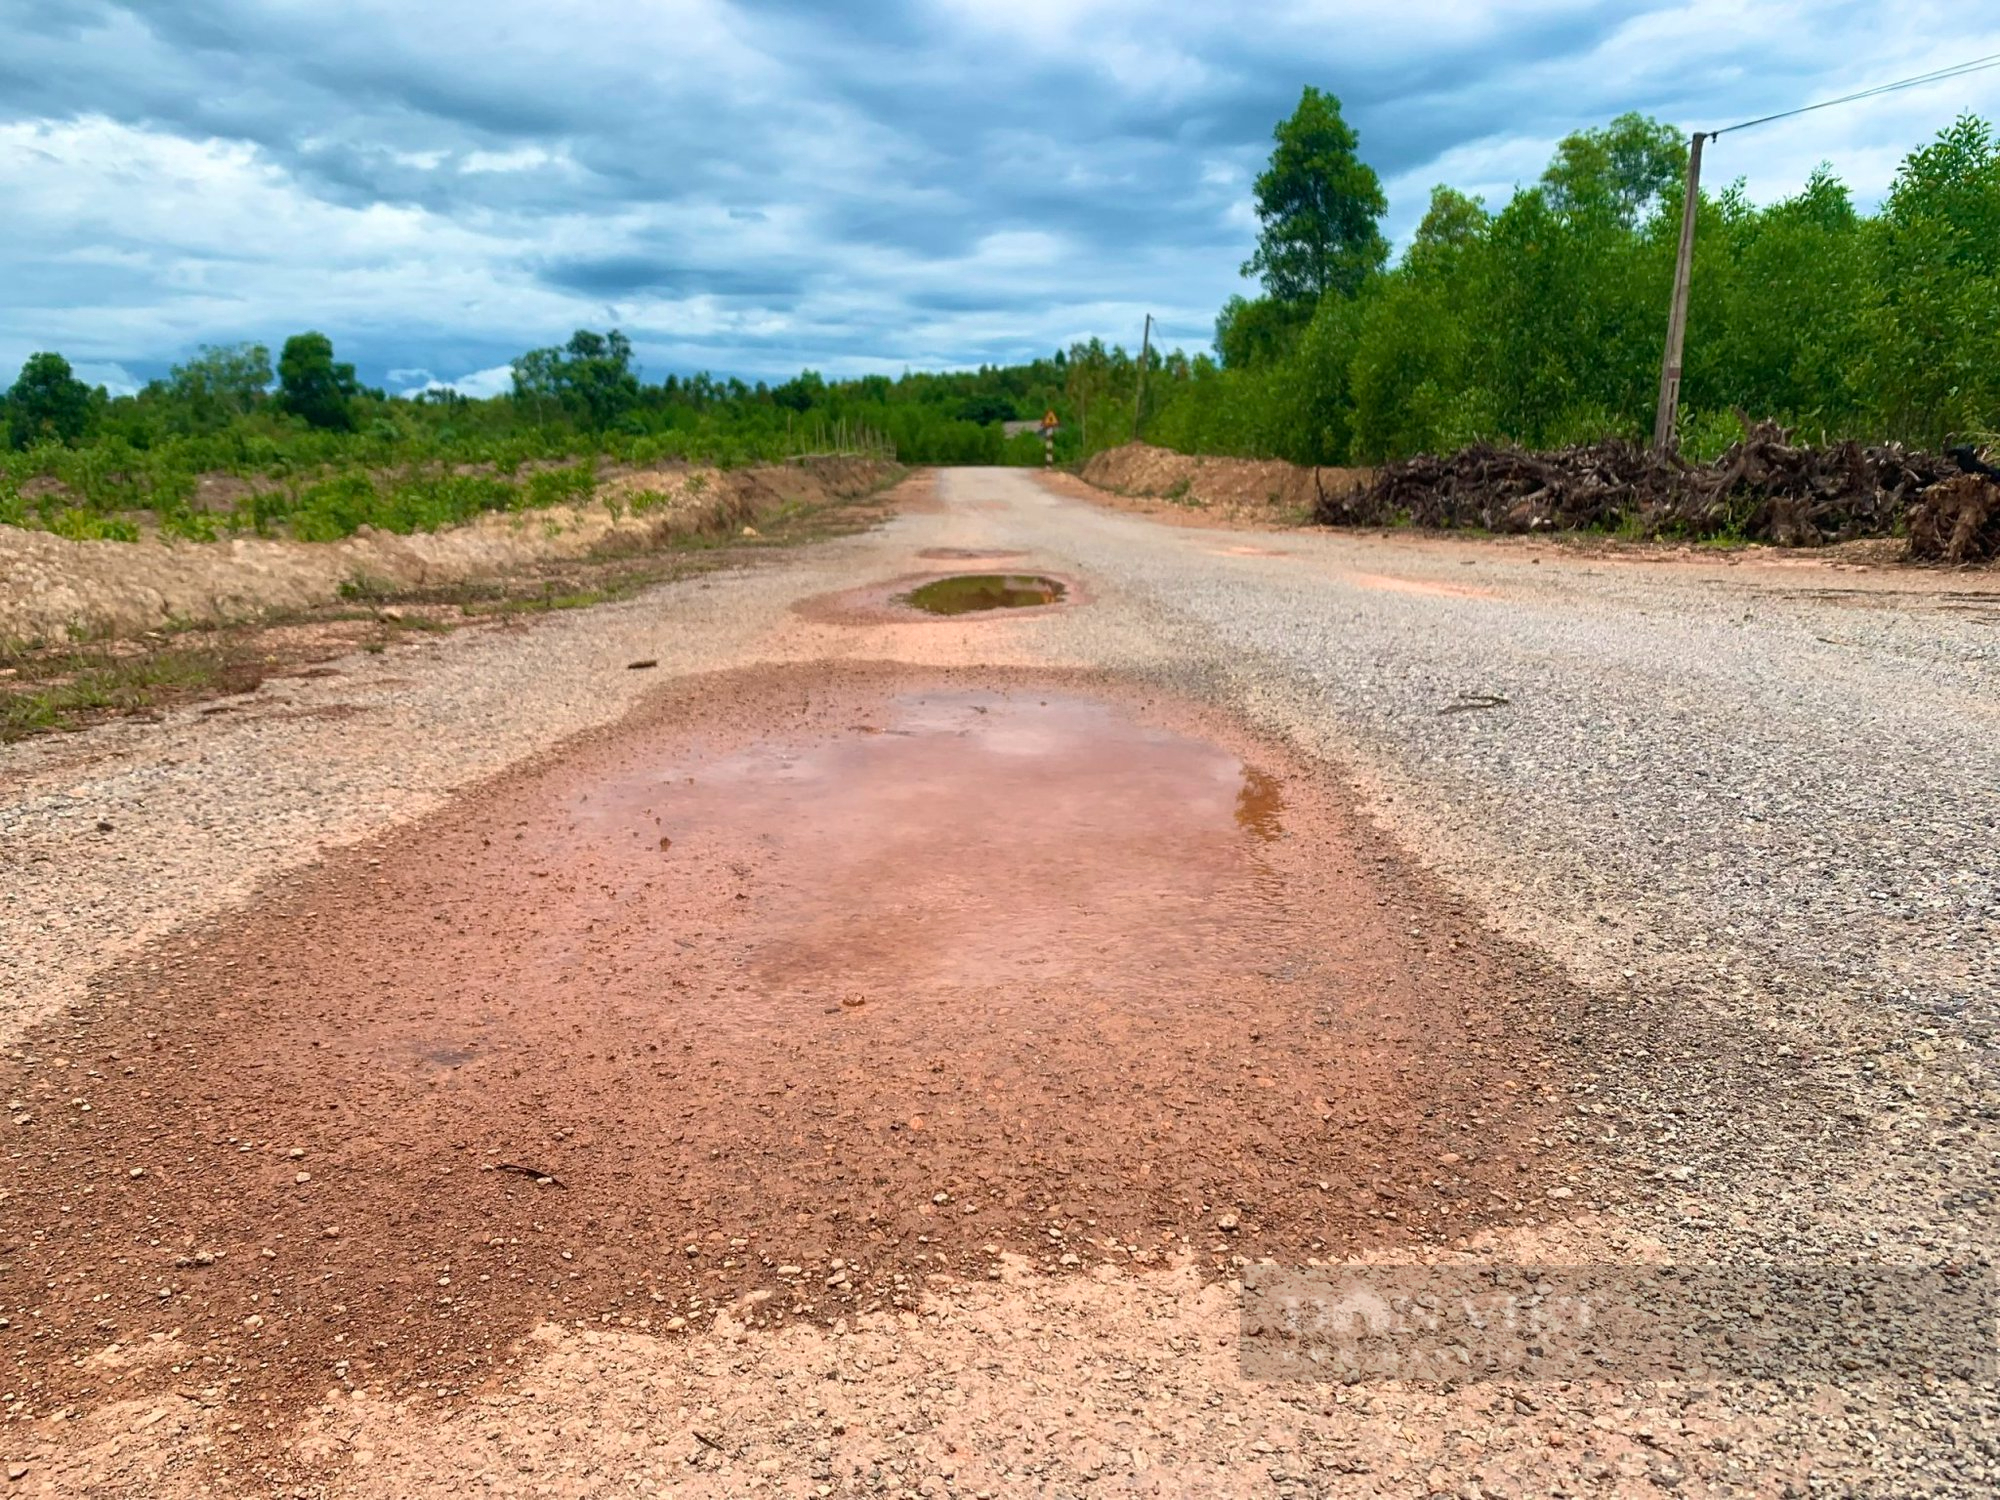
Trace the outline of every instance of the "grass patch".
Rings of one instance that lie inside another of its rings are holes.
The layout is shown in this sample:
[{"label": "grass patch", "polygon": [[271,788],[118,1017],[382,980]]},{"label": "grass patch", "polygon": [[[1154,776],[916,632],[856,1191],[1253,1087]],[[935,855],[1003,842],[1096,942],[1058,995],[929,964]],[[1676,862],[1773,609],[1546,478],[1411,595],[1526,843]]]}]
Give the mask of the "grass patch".
[{"label": "grass patch", "polygon": [[582,588],[560,592],[549,590],[539,595],[514,597],[492,602],[465,606],[467,615],[514,615],[584,608],[628,596],[645,586],[644,582],[635,582],[629,587]]},{"label": "grass patch", "polygon": [[206,626],[181,622],[127,641],[0,642],[0,742],[66,730],[192,701],[251,691],[262,682],[358,651],[379,656],[394,644],[462,629],[526,628],[529,618],[627,599],[657,585],[749,563],[759,554],[864,531],[893,512],[893,502],[880,491],[822,504],[788,501],[750,519],[758,534],[745,538],[732,528],[677,537],[652,551],[541,564],[517,574],[428,586],[402,586],[389,579],[356,573],[339,588],[340,600],[310,609],[268,614],[252,622]]},{"label": "grass patch", "polygon": [[337,593],[341,599],[354,602],[373,602],[387,600],[396,596],[398,589],[393,580],[370,573],[364,570],[356,570],[340,583]]},{"label": "grass patch", "polygon": [[100,653],[73,653],[16,660],[11,677],[0,683],[0,740],[10,740],[155,708],[166,702],[247,690],[262,678],[254,666],[219,650],[170,648],[121,657]]}]

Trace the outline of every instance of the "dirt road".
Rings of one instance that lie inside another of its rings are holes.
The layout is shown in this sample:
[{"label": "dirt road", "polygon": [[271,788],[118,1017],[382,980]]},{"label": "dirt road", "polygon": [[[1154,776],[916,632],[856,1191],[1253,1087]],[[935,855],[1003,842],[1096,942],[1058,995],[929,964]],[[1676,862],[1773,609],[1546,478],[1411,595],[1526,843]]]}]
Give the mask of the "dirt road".
[{"label": "dirt road", "polygon": [[[0,1302],[10,1488],[48,1494],[1965,1494],[2000,1479],[1992,1370],[1970,1360],[1991,1301],[2000,792],[2000,589],[1993,580],[1730,558],[1642,562],[1526,546],[1166,527],[997,470],[920,481],[883,529],[509,634],[417,643],[203,713],[14,746],[0,760],[0,944],[11,1121]],[[1739,1319],[1844,1338],[1829,1365],[1780,1338],[1753,1361],[1721,1334],[1658,1354],[1599,1340],[1584,1368],[1466,1368],[1462,1379],[1276,1378],[1258,1360],[1284,1332],[1243,1313],[1246,1280],[1390,1265],[1519,1286],[1504,1268],[1683,1267],[1644,1294],[1678,1328],[1754,1268],[1785,1267],[1784,1287]],[[899,602],[924,580],[970,571],[1046,576],[1024,609],[929,617]],[[1854,1293],[1830,1322],[1812,1300],[1836,1280]]]}]

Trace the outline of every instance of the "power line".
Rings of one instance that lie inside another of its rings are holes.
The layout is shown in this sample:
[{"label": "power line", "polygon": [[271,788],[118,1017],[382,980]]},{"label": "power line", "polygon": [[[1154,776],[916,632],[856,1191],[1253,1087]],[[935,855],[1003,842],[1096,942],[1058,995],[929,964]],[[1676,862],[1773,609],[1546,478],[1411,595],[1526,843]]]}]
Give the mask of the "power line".
[{"label": "power line", "polygon": [[1694,132],[1689,139],[1686,185],[1667,336],[1664,350],[1654,440],[1655,450],[1663,452],[1672,450],[1682,371],[1682,359],[1697,212],[1703,142],[1727,133],[1839,105],[2000,67],[1999,52],[1835,98],[1745,121],[1712,132]]},{"label": "power line", "polygon": [[1855,93],[1738,123],[1718,130],[1704,133],[1711,139],[1725,133],[1926,84],[1963,76],[2000,66],[2000,52],[1987,56],[1952,65],[1908,78],[1872,87]]}]

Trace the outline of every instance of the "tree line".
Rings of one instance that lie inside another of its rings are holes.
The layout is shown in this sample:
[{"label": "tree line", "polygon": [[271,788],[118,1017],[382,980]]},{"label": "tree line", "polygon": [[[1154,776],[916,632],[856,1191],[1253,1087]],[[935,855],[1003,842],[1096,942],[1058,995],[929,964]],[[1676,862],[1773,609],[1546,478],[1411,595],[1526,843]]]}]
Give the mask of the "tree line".
[{"label": "tree line", "polygon": [[[64,452],[101,448],[135,460],[177,454],[198,471],[272,472],[353,458],[381,459],[430,451],[480,462],[592,453],[639,463],[681,458],[730,464],[795,455],[863,436],[888,444],[905,463],[1036,463],[1043,457],[1040,437],[1004,429],[1055,409],[1063,422],[1062,454],[1073,458],[1094,411],[1105,441],[1130,437],[1137,363],[1120,348],[1089,339],[1024,364],[831,380],[810,369],[775,385],[701,373],[642,380],[630,339],[621,331],[578,330],[564,344],[528,351],[514,361],[509,392],[475,399],[444,388],[397,397],[361,384],[325,334],[313,331],[288,337],[275,364],[263,343],[208,346],[134,394],[116,396],[82,381],[59,352],[34,353],[0,399],[0,436],[51,473]],[[1185,358],[1154,356],[1154,369],[1184,369]]]},{"label": "tree line", "polygon": [[[749,463],[864,442],[910,463],[1040,463],[1041,438],[1005,426],[1057,413],[1057,459],[1071,462],[1137,434],[1186,451],[1282,457],[1305,463],[1366,463],[1493,440],[1543,447],[1650,431],[1686,158],[1680,131],[1634,113],[1564,138],[1545,172],[1497,208],[1440,185],[1405,251],[1394,259],[1381,228],[1386,198],[1334,96],[1308,86],[1253,187],[1261,234],[1243,273],[1261,281],[1261,295],[1232,298],[1217,318],[1213,352],[1149,351],[1146,361],[1093,337],[1023,364],[839,380],[809,370],[777,384],[695,374],[644,380],[624,333],[586,330],[515,360],[511,391],[482,400],[439,389],[401,398],[363,385],[320,331],[286,338],[275,363],[262,343],[209,347],[131,396],[89,387],[56,352],[33,354],[0,402],[0,521],[24,522],[58,506],[55,490],[30,507],[28,480],[44,476],[97,512],[146,507],[200,524],[186,509],[194,475],[214,472],[289,478],[354,466],[482,465],[505,475],[544,461]],[[1701,197],[1682,397],[1682,446],[1700,456],[1720,451],[1749,418],[1774,418],[1808,435],[1938,445],[1952,436],[1977,440],[2000,428],[2000,144],[1988,122],[1968,115],[1907,156],[1877,212],[1859,213],[1846,186],[1822,167],[1790,198],[1759,208],[1738,183]]]},{"label": "tree line", "polygon": [[[132,539],[151,533],[202,540],[245,531],[326,540],[366,524],[402,532],[458,523],[480,512],[589,501],[608,465],[648,466],[679,461],[731,466],[840,451],[880,454],[911,464],[1040,464],[1040,434],[1007,429],[1056,408],[1063,422],[1057,453],[1067,461],[1081,456],[1086,432],[1096,447],[1131,437],[1137,364],[1120,349],[1090,339],[1024,364],[831,381],[810,369],[779,384],[673,373],[658,381],[643,380],[626,334],[585,330],[514,360],[510,391],[484,399],[436,389],[399,397],[363,385],[323,332],[288,337],[275,364],[262,343],[209,346],[134,394],[115,396],[86,384],[57,352],[33,354],[0,404],[0,524],[42,526],[75,539]],[[245,481],[219,490],[203,481],[216,475]]]},{"label": "tree line", "polygon": [[[1277,126],[1271,163],[1254,184],[1261,239],[1243,273],[1261,278],[1262,296],[1232,299],[1217,318],[1216,359],[1193,360],[1185,380],[1165,383],[1145,429],[1152,440],[1186,450],[1283,457],[1310,464],[1368,463],[1495,440],[1544,447],[1650,433],[1684,189],[1687,144],[1679,130],[1634,113],[1563,139],[1545,173],[1497,208],[1440,185],[1408,246],[1392,265],[1380,225],[1386,203],[1333,96],[1308,87],[1295,113]],[[1685,450],[1711,455],[1739,434],[1742,416],[1775,419],[1807,436],[1938,445],[1950,438],[1989,439],[2000,422],[2000,145],[1987,121],[1966,115],[1906,157],[1877,213],[1859,213],[1846,186],[1824,165],[1790,198],[1759,208],[1738,182],[1699,199],[1679,438]]]}]

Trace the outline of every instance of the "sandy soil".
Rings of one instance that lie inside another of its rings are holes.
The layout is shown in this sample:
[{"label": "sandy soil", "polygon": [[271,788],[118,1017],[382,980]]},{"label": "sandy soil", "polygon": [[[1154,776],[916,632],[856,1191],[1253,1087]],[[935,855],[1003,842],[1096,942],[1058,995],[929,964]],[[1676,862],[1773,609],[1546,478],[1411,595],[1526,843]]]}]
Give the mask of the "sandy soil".
[{"label": "sandy soil", "polygon": [[[857,459],[728,471],[697,469],[624,473],[603,485],[598,503],[483,516],[464,526],[431,534],[397,535],[366,528],[336,543],[310,543],[254,537],[211,542],[71,541],[45,532],[0,526],[0,643],[127,634],[158,627],[249,619],[263,612],[302,610],[337,598],[343,585],[429,586],[506,573],[536,562],[656,545],[670,538],[734,526],[763,509],[792,500],[819,500],[876,489],[896,473],[892,466]],[[649,508],[635,514],[630,507],[643,495]]]},{"label": "sandy soil", "polygon": [[1189,455],[1144,443],[1131,443],[1093,455],[1080,472],[1083,481],[1094,488],[1127,498],[1156,500],[1224,523],[1275,524],[1297,523],[1308,516],[1324,489],[1343,489],[1367,482],[1372,472],[1366,468],[1304,467],[1280,461]]}]

